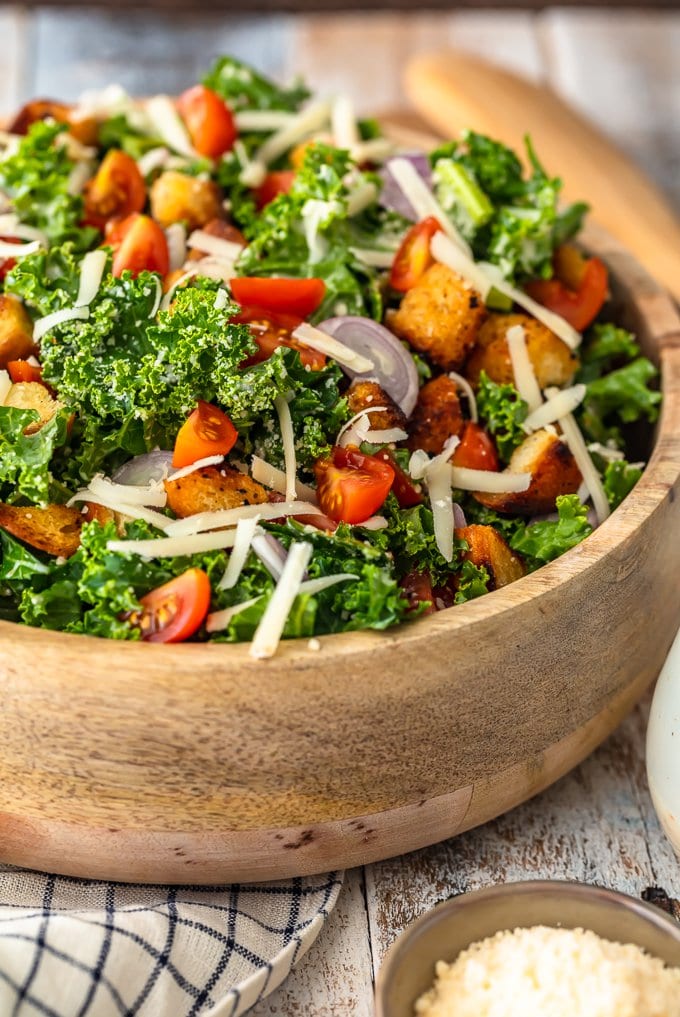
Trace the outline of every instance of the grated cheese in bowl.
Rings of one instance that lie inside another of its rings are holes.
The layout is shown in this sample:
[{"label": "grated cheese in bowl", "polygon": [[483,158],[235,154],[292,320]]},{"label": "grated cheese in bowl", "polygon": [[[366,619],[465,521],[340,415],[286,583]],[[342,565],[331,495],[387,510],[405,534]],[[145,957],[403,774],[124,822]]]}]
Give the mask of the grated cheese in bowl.
[{"label": "grated cheese in bowl", "polygon": [[635,945],[612,942],[589,930],[539,926],[502,932],[471,945],[450,964],[440,960],[435,965],[435,984],[416,1001],[414,1013],[418,1017],[680,1017],[680,968],[670,968]]}]

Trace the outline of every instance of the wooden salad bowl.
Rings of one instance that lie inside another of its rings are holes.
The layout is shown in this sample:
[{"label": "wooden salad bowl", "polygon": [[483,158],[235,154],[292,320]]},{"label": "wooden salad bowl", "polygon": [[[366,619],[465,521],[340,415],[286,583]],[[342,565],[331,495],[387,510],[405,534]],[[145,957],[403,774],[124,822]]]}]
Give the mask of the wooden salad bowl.
[{"label": "wooden salad bowl", "polygon": [[428,845],[485,822],[540,791],[577,764],[613,730],[658,674],[680,619],[680,320],[669,298],[615,242],[591,228],[584,237],[587,246],[606,260],[612,272],[616,320],[636,332],[646,353],[661,366],[664,401],[653,453],[640,483],[617,511],[585,542],[534,574],[487,596],[381,634],[366,632],[325,637],[315,653],[304,640],[286,642],[269,662],[250,659],[247,645],[157,645],[111,642],[4,623],[0,625],[0,857],[6,862],[77,876],[166,883],[208,883],[279,878],[362,864]]}]

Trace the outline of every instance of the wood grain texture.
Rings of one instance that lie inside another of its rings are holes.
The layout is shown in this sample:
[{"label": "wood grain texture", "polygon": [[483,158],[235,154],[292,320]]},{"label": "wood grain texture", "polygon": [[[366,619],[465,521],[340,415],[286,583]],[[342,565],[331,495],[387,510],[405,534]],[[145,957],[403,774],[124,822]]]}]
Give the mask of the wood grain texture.
[{"label": "wood grain texture", "polygon": [[[668,299],[611,240],[592,232],[588,240],[612,268],[628,322],[662,365],[665,400],[656,447],[642,481],[620,509],[584,543],[542,570],[486,597],[381,635],[366,632],[324,638],[316,655],[304,641],[287,642],[271,662],[254,662],[245,646],[115,644],[5,624],[0,627],[0,677],[5,705],[0,718],[0,852],[4,860],[77,874],[122,879],[207,882],[282,876],[342,867],[410,850],[491,818],[544,787],[576,763],[610,732],[658,673],[680,617],[676,578],[680,563],[680,545],[657,540],[680,523],[680,324]],[[643,616],[637,610],[641,601],[654,608]]]}]

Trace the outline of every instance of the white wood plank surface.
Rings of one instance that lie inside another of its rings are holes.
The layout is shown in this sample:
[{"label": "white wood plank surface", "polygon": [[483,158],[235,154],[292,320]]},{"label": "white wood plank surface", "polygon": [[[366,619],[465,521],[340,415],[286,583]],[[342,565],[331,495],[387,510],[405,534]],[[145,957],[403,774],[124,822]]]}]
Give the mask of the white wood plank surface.
[{"label": "white wood plank surface", "polygon": [[[402,101],[400,77],[409,55],[453,45],[483,55],[532,78],[545,80],[586,113],[641,162],[680,204],[680,12],[551,10],[539,15],[520,11],[477,11],[404,14],[254,17],[105,11],[0,8],[0,31],[7,44],[0,70],[0,114],[8,114],[19,102],[39,93],[72,100],[80,91],[116,80],[135,93],[176,92],[191,84],[218,53],[230,52],[282,81],[300,73],[325,94],[347,92],[362,113],[399,106]],[[253,1017],[372,1017],[372,979],[390,943],[410,921],[442,899],[486,884],[535,877],[570,878],[600,883],[639,896],[648,886],[660,886],[672,897],[680,898],[680,865],[661,832],[649,798],[644,769],[645,708],[638,708],[614,736],[578,769],[535,799],[480,829],[422,851],[349,872],[338,905],[314,946],[280,989],[254,1007]]]}]

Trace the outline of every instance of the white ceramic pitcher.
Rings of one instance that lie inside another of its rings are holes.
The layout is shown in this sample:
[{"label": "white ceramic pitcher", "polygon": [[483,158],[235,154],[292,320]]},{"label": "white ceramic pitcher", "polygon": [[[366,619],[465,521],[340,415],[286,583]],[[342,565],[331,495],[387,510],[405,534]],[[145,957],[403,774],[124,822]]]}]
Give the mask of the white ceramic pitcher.
[{"label": "white ceramic pitcher", "polygon": [[652,703],[647,733],[646,754],[648,779],[653,802],[661,823],[676,852],[680,855],[680,631],[676,637],[658,680]]}]

